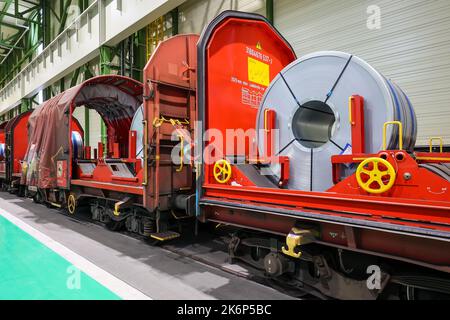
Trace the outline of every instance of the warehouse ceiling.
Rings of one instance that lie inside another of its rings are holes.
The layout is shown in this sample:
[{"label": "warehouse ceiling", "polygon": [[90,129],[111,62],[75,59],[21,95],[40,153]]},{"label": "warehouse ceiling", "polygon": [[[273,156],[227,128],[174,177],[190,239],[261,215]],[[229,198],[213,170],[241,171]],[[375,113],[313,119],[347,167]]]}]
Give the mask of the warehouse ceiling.
[{"label": "warehouse ceiling", "polygon": [[4,0],[0,2],[0,64],[3,64],[6,59],[14,49],[23,49],[18,45],[27,32],[28,32],[30,23],[35,23],[40,20],[39,16],[40,16],[41,5],[39,0]]}]

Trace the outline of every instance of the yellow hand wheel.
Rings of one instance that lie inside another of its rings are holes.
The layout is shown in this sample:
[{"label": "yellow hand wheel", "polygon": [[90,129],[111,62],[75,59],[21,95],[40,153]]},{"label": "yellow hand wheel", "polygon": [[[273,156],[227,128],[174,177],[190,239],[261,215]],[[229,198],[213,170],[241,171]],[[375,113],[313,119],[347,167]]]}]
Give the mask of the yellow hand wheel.
[{"label": "yellow hand wheel", "polygon": [[77,204],[76,201],[75,195],[74,194],[70,194],[67,201],[67,208],[69,212],[69,213],[73,215],[75,213]]},{"label": "yellow hand wheel", "polygon": [[232,173],[230,162],[224,159],[217,161],[214,166],[213,173],[215,178],[218,183],[224,184],[228,182],[230,180]]},{"label": "yellow hand wheel", "polygon": [[22,165],[22,174],[26,174],[27,172],[28,167],[26,162],[23,162]]},{"label": "yellow hand wheel", "polygon": [[390,190],[393,186],[395,182],[396,177],[396,173],[393,166],[386,160],[381,158],[377,158],[373,157],[365,160],[358,166],[356,173],[356,178],[359,185],[362,189],[370,193],[375,194],[381,194],[386,192]]}]

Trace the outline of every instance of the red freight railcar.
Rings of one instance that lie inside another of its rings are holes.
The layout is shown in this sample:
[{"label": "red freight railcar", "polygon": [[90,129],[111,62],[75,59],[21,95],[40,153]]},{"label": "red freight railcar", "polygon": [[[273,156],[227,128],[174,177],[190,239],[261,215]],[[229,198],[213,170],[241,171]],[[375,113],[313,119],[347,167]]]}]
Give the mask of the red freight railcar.
[{"label": "red freight railcar", "polygon": [[[256,94],[264,94],[271,80],[295,58],[291,47],[264,18],[244,13],[225,12],[215,19],[203,33],[199,43],[198,106],[199,120],[204,122],[199,137],[205,132],[214,131],[206,142],[198,139],[204,157],[197,185],[199,219],[255,231],[233,235],[229,250],[234,258],[240,258],[261,268],[274,277],[290,276],[294,284],[297,280],[324,295],[342,298],[362,297],[375,299],[390,279],[407,286],[427,288],[433,285],[416,269],[409,273],[407,267],[401,268],[402,272],[396,272],[395,265],[400,261],[442,272],[436,281],[448,290],[450,267],[450,185],[447,165],[450,161],[450,153],[413,153],[402,149],[401,129],[398,150],[381,150],[375,154],[355,153],[334,156],[329,159],[329,165],[334,167],[334,186],[323,192],[291,190],[285,187],[290,178],[289,170],[301,165],[281,156],[264,157],[262,150],[252,154],[252,146],[258,138],[250,132],[241,142],[246,144],[245,148],[227,148],[227,129],[239,129],[243,132],[256,128],[258,103],[253,107],[244,97],[245,92],[252,91]],[[355,150],[364,150],[364,98],[353,92],[350,100],[352,141]],[[274,139],[271,133],[279,126],[289,127],[290,123],[275,121],[287,117],[274,111],[269,107],[263,111],[265,150],[272,150]],[[380,269],[380,285],[376,291],[366,285],[366,270],[381,265]],[[275,179],[262,173],[273,162],[278,164],[279,175]],[[346,176],[341,174],[343,164],[354,166],[353,174]],[[370,135],[382,135],[382,128]],[[286,102],[292,95],[286,90]],[[372,186],[379,180],[379,187]],[[310,176],[310,171],[301,173]]]},{"label": "red freight railcar", "polygon": [[[28,171],[24,178],[39,200],[66,207],[73,214],[82,203],[89,203],[93,218],[106,222],[111,229],[118,229],[125,225],[129,230],[160,240],[171,239],[179,235],[169,231],[169,219],[196,216],[201,221],[231,226],[233,231],[229,246],[230,257],[242,259],[263,270],[270,277],[284,280],[316,294],[338,298],[376,298],[395,287],[397,297],[406,289],[407,294],[420,294],[422,289],[434,292],[449,292],[450,254],[450,184],[447,171],[450,153],[416,153],[403,149],[400,129],[397,148],[385,147],[373,154],[363,153],[366,139],[364,103],[371,100],[354,91],[344,100],[349,102],[349,129],[354,151],[329,157],[333,186],[322,192],[289,189],[290,170],[302,165],[272,151],[277,138],[274,133],[284,115],[269,107],[261,111],[262,102],[273,79],[296,58],[292,48],[266,19],[258,15],[226,11],[213,20],[199,39],[194,35],[177,36],[161,43],[144,69],[144,85],[125,77],[105,76],[93,78],[47,102],[30,117],[30,143],[27,154]],[[90,146],[78,149],[71,143],[74,126],[70,125],[74,108],[81,105],[97,110],[107,125],[107,145],[99,144],[92,154]],[[137,149],[139,132],[131,127],[137,110],[142,110],[142,160]],[[258,136],[256,132],[258,109],[263,117],[263,151],[257,147]],[[368,270],[376,273],[374,287],[366,283]],[[267,168],[277,164],[278,176],[266,175]],[[236,131],[244,134],[240,144],[232,145],[238,137]],[[286,91],[286,100],[293,94]]]},{"label": "red freight railcar", "polygon": [[[90,79],[77,86],[66,91],[46,102],[32,114],[30,122],[30,145],[27,156],[28,171],[26,177],[28,189],[35,193],[35,200],[67,208],[72,215],[80,205],[89,205],[93,219],[105,222],[110,229],[117,230],[125,226],[130,231],[162,240],[173,238],[180,234],[168,230],[169,219],[189,215],[194,207],[193,175],[190,167],[186,167],[182,156],[179,165],[171,162],[171,153],[180,140],[183,144],[193,130],[189,119],[195,117],[196,69],[195,51],[198,35],[181,35],[160,43],[144,70],[146,80],[144,90],[142,84],[132,79],[120,76],[101,76]],[[88,145],[77,152],[71,142],[74,127],[68,125],[73,117],[73,111],[80,106],[96,110],[106,124],[106,145],[100,142],[94,150]],[[178,153],[184,154],[184,147]],[[173,130],[178,133],[173,137]]]},{"label": "red freight railcar", "polygon": [[6,189],[4,187],[4,181],[6,177],[6,160],[5,162],[6,154],[5,133],[5,128],[7,124],[7,121],[6,121],[0,124],[0,177],[1,185],[2,189]]},{"label": "red freight railcar", "polygon": [[5,173],[4,188],[12,192],[18,192],[20,196],[25,194],[25,187],[20,184],[20,180],[23,167],[23,162],[28,144],[28,131],[27,126],[31,111],[27,111],[9,120],[5,128],[5,143],[6,147],[5,160]]}]

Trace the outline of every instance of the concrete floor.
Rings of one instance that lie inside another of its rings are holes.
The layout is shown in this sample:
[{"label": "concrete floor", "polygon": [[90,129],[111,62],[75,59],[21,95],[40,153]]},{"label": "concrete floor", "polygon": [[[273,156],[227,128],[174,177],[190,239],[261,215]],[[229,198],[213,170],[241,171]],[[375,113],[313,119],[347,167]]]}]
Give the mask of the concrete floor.
[{"label": "concrete floor", "polygon": [[[292,298],[273,289],[171,252],[163,248],[151,246],[142,241],[123,234],[110,232],[100,225],[78,220],[61,214],[57,210],[33,203],[32,200],[19,198],[5,193],[0,193],[0,215],[5,212],[44,235],[59,245],[63,246],[86,260],[100,270],[124,283],[122,289],[128,286],[128,291],[134,290],[151,299],[228,299],[241,300],[290,299]],[[222,264],[226,268],[240,268],[228,265],[224,254],[211,247],[202,251],[202,257],[211,256],[217,264]]]}]

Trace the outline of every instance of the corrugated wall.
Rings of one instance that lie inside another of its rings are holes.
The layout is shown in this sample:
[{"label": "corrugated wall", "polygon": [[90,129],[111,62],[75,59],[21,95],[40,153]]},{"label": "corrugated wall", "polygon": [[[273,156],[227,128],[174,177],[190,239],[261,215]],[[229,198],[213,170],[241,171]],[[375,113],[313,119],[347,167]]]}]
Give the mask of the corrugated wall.
[{"label": "corrugated wall", "polygon": [[[362,58],[400,85],[407,93],[415,108],[419,120],[418,145],[425,145],[431,136],[443,136],[446,143],[450,142],[450,0],[383,0],[373,1],[351,0],[340,1],[330,0],[275,0],[275,25],[294,47],[299,56],[316,51],[327,50],[336,50],[349,52]],[[376,20],[372,5],[377,5],[380,10],[380,28],[368,29]]]},{"label": "corrugated wall", "polygon": [[237,10],[249,12],[254,12],[264,14],[265,12],[265,0],[190,0],[183,4],[179,8],[180,15],[179,28],[179,33],[195,33],[200,34],[205,25],[224,10]]}]

